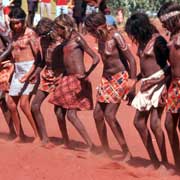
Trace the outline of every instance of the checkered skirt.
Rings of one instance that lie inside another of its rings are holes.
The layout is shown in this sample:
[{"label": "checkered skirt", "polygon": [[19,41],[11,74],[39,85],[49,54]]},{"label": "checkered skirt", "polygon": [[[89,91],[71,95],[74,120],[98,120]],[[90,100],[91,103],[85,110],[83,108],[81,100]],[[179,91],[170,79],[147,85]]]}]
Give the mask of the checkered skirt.
[{"label": "checkered skirt", "polygon": [[14,70],[14,65],[8,60],[6,61],[4,61],[0,63],[0,90],[4,91],[8,91],[9,89],[9,81]]},{"label": "checkered skirt", "polygon": [[75,75],[69,75],[60,78],[59,83],[55,89],[55,91],[50,94],[50,97],[49,102],[55,105],[61,106],[62,107],[66,109],[86,110],[90,110],[93,108],[92,91],[92,87],[90,81],[85,79],[81,80],[77,79]]},{"label": "checkered skirt", "polygon": [[128,90],[127,86],[128,78],[129,77],[127,71],[123,71],[111,76],[102,77],[100,85],[97,88],[97,101],[103,103],[119,103],[126,94],[127,96]]},{"label": "checkered skirt", "polygon": [[180,79],[173,79],[168,90],[167,106],[167,111],[171,112],[172,113],[180,113]]}]

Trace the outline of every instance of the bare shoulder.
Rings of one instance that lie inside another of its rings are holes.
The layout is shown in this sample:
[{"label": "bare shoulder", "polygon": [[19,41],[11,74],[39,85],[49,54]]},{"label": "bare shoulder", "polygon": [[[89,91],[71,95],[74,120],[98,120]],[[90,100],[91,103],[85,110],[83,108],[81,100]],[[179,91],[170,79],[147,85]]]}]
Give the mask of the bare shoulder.
[{"label": "bare shoulder", "polygon": [[125,39],[120,31],[117,30],[113,32],[112,37],[116,42],[120,48],[120,49],[124,51],[127,50],[127,44],[125,40]]},{"label": "bare shoulder", "polygon": [[25,35],[33,38],[38,38],[38,36],[34,30],[28,27],[27,27],[25,31]]},{"label": "bare shoulder", "polygon": [[175,47],[179,49],[180,45],[180,33],[176,34],[172,39],[174,41],[174,45],[177,46]]},{"label": "bare shoulder", "polygon": [[85,41],[84,37],[78,32],[75,32],[74,35],[75,40],[78,44],[79,43],[83,41]]}]

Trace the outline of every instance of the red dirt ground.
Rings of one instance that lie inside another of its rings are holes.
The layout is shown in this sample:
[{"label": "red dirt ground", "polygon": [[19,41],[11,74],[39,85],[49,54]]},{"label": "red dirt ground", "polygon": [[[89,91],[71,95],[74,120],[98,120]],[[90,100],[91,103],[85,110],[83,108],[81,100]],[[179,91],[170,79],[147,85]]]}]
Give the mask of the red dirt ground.
[{"label": "red dirt ground", "polygon": [[[98,155],[94,155],[87,151],[87,148],[80,136],[68,122],[68,131],[73,144],[76,150],[67,150],[62,143],[62,139],[60,134],[55,116],[53,112],[53,107],[47,101],[43,104],[42,109],[45,119],[49,135],[52,141],[56,146],[52,149],[47,149],[31,143],[33,139],[33,133],[31,128],[23,114],[21,113],[23,127],[25,132],[29,137],[29,142],[24,144],[14,144],[10,141],[7,140],[8,132],[2,113],[0,113],[1,122],[0,123],[0,147],[1,151],[0,156],[0,160],[1,164],[0,169],[0,180],[71,180],[77,180],[82,178],[88,180],[114,180],[118,179],[134,180],[138,179],[145,180],[179,180],[180,178],[178,175],[172,176],[168,176],[167,174],[160,171],[148,171],[146,167],[150,162],[146,151],[140,139],[140,138],[133,125],[133,117],[135,112],[133,108],[128,106],[123,102],[118,112],[117,117],[123,128],[128,145],[134,158],[134,159],[127,164],[120,162],[120,154],[121,150],[113,136],[109,128],[108,129],[109,142],[114,153],[114,158],[112,159],[103,154]],[[80,117],[91,137],[94,142],[99,146],[99,141],[96,130],[94,121],[92,115],[92,111],[88,112],[79,112]],[[93,84],[94,98],[97,84],[98,84],[101,76],[102,66],[101,62],[90,77]],[[88,42],[95,51],[96,49],[95,40],[87,35]],[[170,150],[169,144],[167,141],[168,156],[170,163],[173,163],[172,157],[172,153]],[[86,58],[87,62],[86,63],[88,67],[91,62],[87,56]],[[130,40],[129,44],[135,53],[135,47],[132,47]],[[157,146],[153,137],[153,142],[157,151]]]}]

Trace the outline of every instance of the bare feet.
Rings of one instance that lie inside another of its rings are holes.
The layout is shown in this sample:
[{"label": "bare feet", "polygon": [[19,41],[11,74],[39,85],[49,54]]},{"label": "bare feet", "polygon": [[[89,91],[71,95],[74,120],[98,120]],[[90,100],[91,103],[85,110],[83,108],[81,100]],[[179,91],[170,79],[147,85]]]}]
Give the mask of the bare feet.
[{"label": "bare feet", "polygon": [[130,152],[126,152],[128,153],[125,153],[123,159],[122,157],[122,162],[127,162],[131,160],[132,158],[132,156]]},{"label": "bare feet", "polygon": [[69,142],[64,144],[65,148],[72,150],[75,150],[75,147]]},{"label": "bare feet", "polygon": [[8,138],[8,140],[13,140],[18,136],[14,133],[9,133]]},{"label": "bare feet", "polygon": [[41,142],[41,141],[40,137],[35,137],[33,141],[33,144],[40,144]]},{"label": "bare feet", "polygon": [[158,169],[157,169],[160,174],[164,176],[166,176],[171,175],[171,176],[176,174],[175,168],[174,170],[171,166],[170,168],[170,165],[167,163],[164,163],[160,164],[160,165]]},{"label": "bare feet", "polygon": [[42,142],[41,147],[48,149],[51,149],[55,147],[55,145],[49,141],[45,141],[47,142]]},{"label": "bare feet", "polygon": [[101,153],[102,153],[102,149],[99,148],[93,144],[89,147],[89,151],[94,154],[97,155]]},{"label": "bare feet", "polygon": [[16,143],[23,143],[25,141],[24,138],[23,138],[19,136],[18,136],[11,142]]}]

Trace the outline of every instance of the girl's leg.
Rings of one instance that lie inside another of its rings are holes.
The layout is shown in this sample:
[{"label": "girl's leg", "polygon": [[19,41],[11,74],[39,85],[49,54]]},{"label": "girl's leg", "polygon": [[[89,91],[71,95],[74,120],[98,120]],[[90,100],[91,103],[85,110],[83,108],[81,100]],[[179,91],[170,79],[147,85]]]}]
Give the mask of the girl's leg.
[{"label": "girl's leg", "polygon": [[49,143],[49,139],[48,137],[46,128],[44,118],[41,112],[41,107],[42,103],[45,99],[47,97],[48,93],[38,90],[32,102],[31,106],[31,110],[36,123],[38,128],[39,134],[41,135],[42,141],[45,144]]},{"label": "girl's leg", "polygon": [[165,137],[163,131],[161,127],[161,118],[163,111],[164,108],[153,108],[151,112],[150,126],[153,133],[154,133],[158,146],[161,156],[162,160],[163,163],[167,163],[168,159],[167,161],[167,156],[165,142]]},{"label": "girl's leg", "polygon": [[19,97],[15,96],[9,96],[8,94],[7,99],[7,104],[9,109],[11,113],[12,119],[13,120],[16,131],[17,137],[15,140],[15,142],[19,142],[23,140],[24,136],[24,134],[21,127],[21,124],[18,109],[17,111],[17,106],[19,101]]},{"label": "girl's leg", "polygon": [[104,149],[107,153],[109,153],[109,149],[110,150],[107,136],[107,132],[104,116],[104,110],[106,106],[106,104],[102,104],[101,102],[101,104],[97,102],[97,103],[94,110],[93,114],[95,121],[97,131],[102,145]]},{"label": "girl's leg", "polygon": [[2,111],[3,114],[8,126],[9,130],[10,139],[11,138],[15,138],[16,136],[16,134],[13,123],[12,116],[8,108],[5,98],[2,98],[0,101],[0,107]]},{"label": "girl's leg", "polygon": [[174,160],[175,160],[175,164],[179,167],[180,167],[180,157],[179,140],[177,130],[178,123],[179,117],[179,113],[173,114],[169,112],[167,112],[166,115],[165,125],[167,132],[169,140],[173,154]]},{"label": "girl's leg", "polygon": [[118,103],[116,104],[110,103],[106,105],[105,112],[105,118],[111,129],[116,139],[120,145],[125,156],[124,159],[125,157],[128,161],[131,157],[131,155],[125,139],[122,129],[119,123],[116,118],[116,114],[120,104]]},{"label": "girl's leg", "polygon": [[20,107],[27,118],[33,129],[35,136],[36,140],[39,141],[40,141],[40,139],[37,129],[36,125],[31,112],[30,103],[30,96],[28,95],[22,95],[20,98]]},{"label": "girl's leg", "polygon": [[137,110],[135,116],[134,120],[134,124],[138,132],[148,153],[150,158],[152,161],[154,165],[155,166],[159,165],[159,161],[154,149],[151,136],[149,131],[147,127],[147,122],[150,112],[151,111],[144,111],[142,112]]},{"label": "girl's leg", "polygon": [[81,136],[85,141],[88,145],[91,151],[95,150],[94,149],[94,145],[89,136],[84,126],[80,120],[77,115],[77,111],[75,110],[67,110],[67,117],[68,119],[76,129],[79,133]]},{"label": "girl's leg", "polygon": [[69,142],[69,138],[67,130],[65,118],[66,112],[66,110],[58,106],[55,106],[54,109],[58,122],[59,128],[62,134],[63,140],[64,140],[64,144],[68,147],[70,146]]}]

